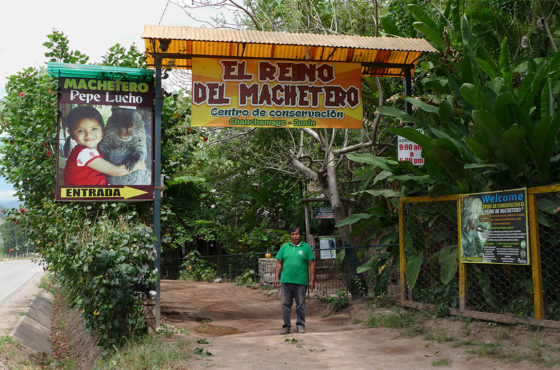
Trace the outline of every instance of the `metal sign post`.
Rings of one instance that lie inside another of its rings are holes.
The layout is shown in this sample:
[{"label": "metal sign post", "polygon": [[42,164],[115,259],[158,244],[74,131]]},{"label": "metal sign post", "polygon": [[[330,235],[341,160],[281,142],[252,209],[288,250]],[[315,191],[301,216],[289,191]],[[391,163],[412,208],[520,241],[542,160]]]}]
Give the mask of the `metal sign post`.
[{"label": "metal sign post", "polygon": [[155,238],[155,246],[156,254],[155,267],[157,276],[156,289],[156,311],[155,315],[156,323],[156,331],[160,326],[160,316],[161,272],[161,230],[160,226],[161,216],[161,191],[162,187],[161,174],[161,118],[163,102],[161,83],[161,58],[156,56],[155,60],[156,76],[155,99],[155,116],[154,139],[154,194],[153,217],[153,230]]}]

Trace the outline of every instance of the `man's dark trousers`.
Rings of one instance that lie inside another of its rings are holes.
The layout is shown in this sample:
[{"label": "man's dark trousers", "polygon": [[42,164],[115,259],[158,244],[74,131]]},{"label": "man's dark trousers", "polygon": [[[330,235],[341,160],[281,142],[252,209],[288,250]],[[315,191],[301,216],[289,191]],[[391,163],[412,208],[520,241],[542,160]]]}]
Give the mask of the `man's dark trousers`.
[{"label": "man's dark trousers", "polygon": [[291,309],[293,301],[295,298],[296,306],[296,313],[297,319],[295,324],[299,327],[305,327],[305,306],[307,286],[298,284],[286,283],[282,283],[282,292],[281,299],[282,303],[283,327],[291,328]]}]

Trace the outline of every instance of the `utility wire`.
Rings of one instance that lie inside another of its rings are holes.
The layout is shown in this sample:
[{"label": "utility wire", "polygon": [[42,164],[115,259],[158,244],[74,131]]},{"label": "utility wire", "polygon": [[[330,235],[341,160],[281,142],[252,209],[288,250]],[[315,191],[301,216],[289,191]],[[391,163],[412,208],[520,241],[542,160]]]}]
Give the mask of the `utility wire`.
[{"label": "utility wire", "polygon": [[163,11],[159,21],[158,24],[159,25],[160,25],[162,21],[166,11],[170,2],[170,0],[168,0]]}]

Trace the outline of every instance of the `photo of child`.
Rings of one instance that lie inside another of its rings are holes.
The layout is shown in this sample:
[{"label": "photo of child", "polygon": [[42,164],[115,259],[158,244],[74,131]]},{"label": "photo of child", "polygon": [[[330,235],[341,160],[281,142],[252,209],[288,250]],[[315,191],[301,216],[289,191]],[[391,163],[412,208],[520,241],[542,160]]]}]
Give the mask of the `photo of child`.
[{"label": "photo of child", "polygon": [[116,177],[124,176],[134,172],[146,170],[146,163],[143,161],[136,162],[133,166],[119,165],[115,165],[104,159],[102,154],[98,151],[98,145],[102,140],[105,129],[103,118],[97,109],[91,106],[79,106],[71,110],[64,120],[64,125],[67,129],[71,138],[76,142],[67,159],[64,169],[64,185],[84,185],[99,186],[108,185],[107,176]]}]

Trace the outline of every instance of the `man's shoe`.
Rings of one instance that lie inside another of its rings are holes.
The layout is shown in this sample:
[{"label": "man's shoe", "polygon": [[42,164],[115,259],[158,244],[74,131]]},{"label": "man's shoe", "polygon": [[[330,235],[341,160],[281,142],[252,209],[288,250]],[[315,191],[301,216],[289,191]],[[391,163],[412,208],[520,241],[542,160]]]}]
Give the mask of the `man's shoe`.
[{"label": "man's shoe", "polygon": [[305,333],[305,330],[303,326],[298,326],[297,329],[297,333],[301,334]]},{"label": "man's shoe", "polygon": [[290,328],[288,327],[283,327],[281,330],[280,334],[283,335],[289,334],[290,332]]}]

